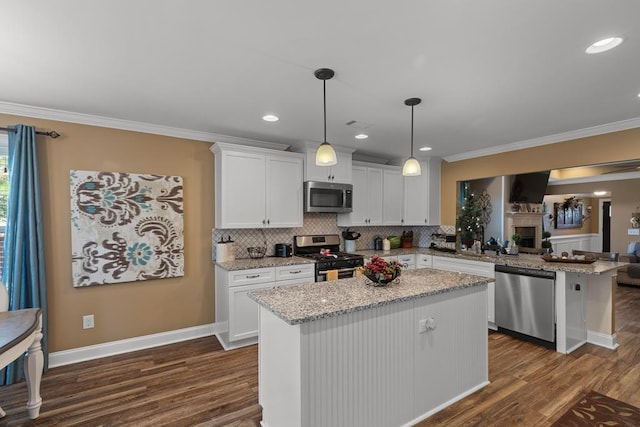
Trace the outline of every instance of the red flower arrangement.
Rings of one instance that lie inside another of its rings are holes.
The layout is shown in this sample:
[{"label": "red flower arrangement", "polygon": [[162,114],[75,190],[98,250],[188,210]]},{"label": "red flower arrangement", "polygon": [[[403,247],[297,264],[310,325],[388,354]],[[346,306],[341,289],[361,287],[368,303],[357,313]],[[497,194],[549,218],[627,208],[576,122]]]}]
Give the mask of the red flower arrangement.
[{"label": "red flower arrangement", "polygon": [[402,264],[396,261],[392,261],[388,262],[384,260],[384,258],[377,256],[373,256],[370,261],[370,262],[365,265],[363,271],[365,276],[374,283],[386,284],[398,277],[401,273]]}]

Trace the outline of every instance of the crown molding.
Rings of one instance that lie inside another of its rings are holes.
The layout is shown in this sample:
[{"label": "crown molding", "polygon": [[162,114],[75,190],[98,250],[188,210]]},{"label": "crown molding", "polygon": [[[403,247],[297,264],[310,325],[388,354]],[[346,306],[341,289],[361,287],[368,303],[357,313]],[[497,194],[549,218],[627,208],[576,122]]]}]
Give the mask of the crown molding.
[{"label": "crown molding", "polygon": [[124,130],[207,142],[220,142],[281,150],[289,148],[289,144],[284,144],[237,137],[226,135],[196,131],[185,129],[105,117],[90,115],[86,114],[18,104],[0,101],[0,113],[42,119]]},{"label": "crown molding", "polygon": [[448,162],[453,162],[518,150],[557,143],[582,138],[599,135],[640,127],[640,118],[635,118],[597,126],[531,139],[518,142],[481,149],[444,157],[442,159]]}]

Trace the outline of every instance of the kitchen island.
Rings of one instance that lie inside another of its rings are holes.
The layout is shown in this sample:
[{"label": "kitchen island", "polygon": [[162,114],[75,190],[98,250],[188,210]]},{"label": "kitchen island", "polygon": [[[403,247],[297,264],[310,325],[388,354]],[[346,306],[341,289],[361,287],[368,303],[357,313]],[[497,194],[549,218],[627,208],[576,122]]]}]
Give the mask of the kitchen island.
[{"label": "kitchen island", "polygon": [[385,287],[373,287],[362,277],[251,292],[249,296],[260,304],[259,357],[259,393],[264,427],[309,426],[410,426],[488,384],[487,284],[491,279],[473,275],[425,268],[403,273],[398,282]]}]

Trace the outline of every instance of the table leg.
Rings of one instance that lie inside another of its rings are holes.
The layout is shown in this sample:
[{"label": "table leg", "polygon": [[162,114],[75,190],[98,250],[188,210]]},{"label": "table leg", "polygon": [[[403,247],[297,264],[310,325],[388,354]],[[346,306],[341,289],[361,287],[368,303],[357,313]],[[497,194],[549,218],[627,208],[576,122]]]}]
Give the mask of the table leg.
[{"label": "table leg", "polygon": [[42,399],[40,395],[40,386],[43,369],[43,354],[41,345],[42,333],[42,314],[38,315],[38,324],[33,342],[28,349],[24,364],[25,376],[27,382],[28,394],[27,408],[30,419],[34,419],[39,416],[40,408],[42,403]]}]

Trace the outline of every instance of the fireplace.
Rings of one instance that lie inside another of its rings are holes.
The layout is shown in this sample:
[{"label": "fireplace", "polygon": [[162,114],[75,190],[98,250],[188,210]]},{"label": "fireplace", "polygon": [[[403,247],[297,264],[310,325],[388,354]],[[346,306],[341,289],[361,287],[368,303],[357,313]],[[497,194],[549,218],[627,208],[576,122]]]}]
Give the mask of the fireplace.
[{"label": "fireplace", "polygon": [[524,227],[514,227],[516,233],[520,234],[521,240],[518,246],[529,248],[536,248],[536,227],[526,226]]},{"label": "fireplace", "polygon": [[523,212],[505,212],[504,239],[511,241],[514,234],[517,233],[521,235],[522,239],[519,246],[531,248],[541,248],[542,236],[543,229],[542,222],[543,213]]}]

